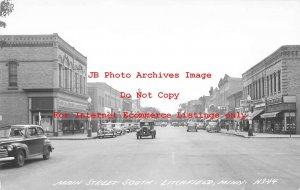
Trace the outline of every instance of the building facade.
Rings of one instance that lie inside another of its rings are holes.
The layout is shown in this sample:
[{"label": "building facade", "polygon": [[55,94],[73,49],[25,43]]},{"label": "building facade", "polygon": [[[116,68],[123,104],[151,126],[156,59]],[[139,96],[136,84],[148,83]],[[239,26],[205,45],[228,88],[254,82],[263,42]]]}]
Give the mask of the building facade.
[{"label": "building facade", "polygon": [[[87,108],[86,73],[87,67],[87,58],[66,42],[56,34],[50,35],[0,35],[1,46],[0,51],[0,114],[2,118],[1,125],[18,124],[41,124],[45,131],[50,135],[60,135],[64,133],[73,133],[82,132],[86,122],[85,120],[79,120],[75,119],[75,112],[85,112]],[[69,117],[61,118],[54,118],[54,112],[68,113]]]},{"label": "building facade", "polygon": [[299,113],[300,105],[300,80],[299,76],[300,68],[300,45],[289,45],[287,46],[283,46],[244,73],[242,74],[243,82],[243,100],[250,99],[253,103],[247,108],[244,109],[251,112],[251,117],[253,128],[255,132],[286,133],[295,133],[300,134],[300,111]]},{"label": "building facade", "polygon": [[92,122],[93,130],[97,126],[98,126],[100,122],[109,122],[107,121],[114,122],[119,121],[118,119],[122,119],[120,115],[122,111],[122,100],[120,97],[120,92],[107,84],[103,82],[89,82],[87,83],[88,87],[88,93],[92,100],[91,105],[91,109],[90,111],[95,113],[99,112],[100,113],[113,113],[115,112],[118,116],[118,118],[108,119],[93,119],[94,121]]}]

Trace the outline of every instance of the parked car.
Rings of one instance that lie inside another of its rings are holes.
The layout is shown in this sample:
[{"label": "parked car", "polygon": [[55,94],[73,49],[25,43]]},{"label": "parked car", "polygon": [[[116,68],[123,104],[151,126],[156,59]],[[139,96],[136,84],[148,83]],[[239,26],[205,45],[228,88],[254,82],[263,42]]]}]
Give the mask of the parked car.
[{"label": "parked car", "polygon": [[138,129],[136,133],[137,139],[141,139],[143,137],[149,137],[149,136],[153,138],[153,139],[156,138],[156,130],[154,128],[155,125],[153,120],[145,119],[146,120],[141,120],[140,123],[140,129]]},{"label": "parked car", "polygon": [[134,125],[133,123],[124,123],[125,131],[126,133],[130,133],[134,131],[135,131],[133,124]]},{"label": "parked car", "polygon": [[171,125],[175,127],[179,127],[179,123],[177,122],[172,122]]},{"label": "parked car", "polygon": [[42,156],[44,160],[50,159],[50,154],[54,149],[51,143],[45,135],[43,128],[39,126],[35,125],[12,125],[8,126],[0,127],[0,162],[13,162],[17,167],[21,167],[25,164],[25,160],[38,156]]},{"label": "parked car", "polygon": [[161,125],[161,127],[165,127],[169,124],[166,122],[162,122]]},{"label": "parked car", "polygon": [[111,137],[116,137],[117,135],[116,131],[113,128],[111,123],[102,123],[99,130],[97,132],[97,136],[98,138]]},{"label": "parked car", "polygon": [[126,131],[125,130],[124,124],[122,123],[113,123],[113,127],[115,130],[118,136],[119,135],[125,135]]},{"label": "parked car", "polygon": [[204,121],[200,121],[198,122],[197,123],[197,129],[201,129],[205,130],[206,129],[205,124],[205,122]]},{"label": "parked car", "polygon": [[209,132],[220,132],[220,128],[218,122],[215,122],[211,121],[211,123],[210,121],[206,127],[206,131]]},{"label": "parked car", "polygon": [[189,122],[187,128],[187,132],[193,131],[198,132],[197,127],[197,123],[195,122]]}]

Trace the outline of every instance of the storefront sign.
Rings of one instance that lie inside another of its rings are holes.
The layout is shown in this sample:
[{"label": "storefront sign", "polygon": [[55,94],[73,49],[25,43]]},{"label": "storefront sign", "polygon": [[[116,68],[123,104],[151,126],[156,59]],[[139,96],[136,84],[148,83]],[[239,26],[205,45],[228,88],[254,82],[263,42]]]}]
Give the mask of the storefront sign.
[{"label": "storefront sign", "polygon": [[240,100],[240,106],[242,107],[246,107],[252,104],[253,102],[253,100],[249,100],[245,99],[246,100]]},{"label": "storefront sign", "polygon": [[283,96],[283,102],[286,103],[296,103],[296,96]]}]

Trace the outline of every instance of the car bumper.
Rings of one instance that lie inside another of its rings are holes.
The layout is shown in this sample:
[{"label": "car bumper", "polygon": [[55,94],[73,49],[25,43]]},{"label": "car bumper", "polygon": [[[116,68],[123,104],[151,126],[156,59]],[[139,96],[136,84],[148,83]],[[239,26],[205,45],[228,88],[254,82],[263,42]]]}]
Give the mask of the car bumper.
[{"label": "car bumper", "polygon": [[15,159],[15,157],[3,157],[5,158],[0,158],[0,162],[11,161]]}]

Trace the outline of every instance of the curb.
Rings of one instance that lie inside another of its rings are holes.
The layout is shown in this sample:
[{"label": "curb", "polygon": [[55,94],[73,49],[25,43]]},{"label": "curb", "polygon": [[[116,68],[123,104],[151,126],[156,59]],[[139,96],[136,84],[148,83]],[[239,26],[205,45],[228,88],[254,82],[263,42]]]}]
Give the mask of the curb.
[{"label": "curb", "polygon": [[292,135],[291,137],[289,136],[273,136],[275,137],[270,136],[268,137],[264,136],[258,137],[260,136],[245,136],[240,134],[228,133],[224,132],[220,132],[220,133],[228,135],[237,136],[245,138],[300,138],[300,137],[296,137]]},{"label": "curb", "polygon": [[88,137],[74,138],[59,137],[51,137],[53,138],[49,137],[47,138],[50,140],[89,140],[99,138],[97,136],[95,137]]}]

